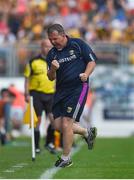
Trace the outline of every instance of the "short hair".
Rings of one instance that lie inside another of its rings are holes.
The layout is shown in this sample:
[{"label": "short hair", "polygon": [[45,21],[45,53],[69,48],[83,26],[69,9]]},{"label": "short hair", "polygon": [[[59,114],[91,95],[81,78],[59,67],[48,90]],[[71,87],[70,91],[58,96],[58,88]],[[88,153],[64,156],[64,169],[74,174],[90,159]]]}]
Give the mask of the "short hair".
[{"label": "short hair", "polygon": [[5,92],[9,92],[7,88],[2,88],[0,92],[0,94],[2,97]]},{"label": "short hair", "polygon": [[60,34],[65,34],[64,27],[63,29],[62,25],[58,24],[53,24],[49,26],[47,30],[47,33],[48,35],[55,31],[56,31]]}]

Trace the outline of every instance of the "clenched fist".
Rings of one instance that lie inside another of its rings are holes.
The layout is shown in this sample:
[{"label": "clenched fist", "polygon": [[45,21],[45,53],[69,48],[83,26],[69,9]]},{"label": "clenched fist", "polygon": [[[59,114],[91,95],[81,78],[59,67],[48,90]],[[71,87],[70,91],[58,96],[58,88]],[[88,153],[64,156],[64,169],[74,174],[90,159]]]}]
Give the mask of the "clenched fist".
[{"label": "clenched fist", "polygon": [[51,63],[51,68],[55,70],[59,69],[60,66],[57,60],[53,60]]},{"label": "clenched fist", "polygon": [[83,82],[87,81],[88,77],[86,73],[81,73],[79,76],[82,82]]}]

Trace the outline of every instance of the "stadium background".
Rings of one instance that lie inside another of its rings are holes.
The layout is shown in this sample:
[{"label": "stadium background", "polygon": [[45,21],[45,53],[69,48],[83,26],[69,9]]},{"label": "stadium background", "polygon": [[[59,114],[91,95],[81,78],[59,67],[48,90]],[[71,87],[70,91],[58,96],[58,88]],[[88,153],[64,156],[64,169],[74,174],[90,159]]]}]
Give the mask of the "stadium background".
[{"label": "stadium background", "polygon": [[23,71],[26,63],[34,54],[38,53],[40,40],[46,36],[46,28],[52,23],[60,23],[64,26],[67,33],[68,34],[73,37],[80,37],[89,43],[98,56],[98,65],[90,80],[91,87],[92,87],[96,97],[96,101],[93,108],[91,121],[99,128],[99,135],[111,136],[116,135],[120,136],[133,135],[134,131],[134,82],[133,78],[134,72],[133,63],[134,65],[134,21],[133,17],[134,13],[134,4],[133,0],[67,0],[64,1],[60,0],[6,0],[8,1],[0,0],[0,88],[7,87],[11,84],[15,84],[20,91],[24,92],[24,86]]}]

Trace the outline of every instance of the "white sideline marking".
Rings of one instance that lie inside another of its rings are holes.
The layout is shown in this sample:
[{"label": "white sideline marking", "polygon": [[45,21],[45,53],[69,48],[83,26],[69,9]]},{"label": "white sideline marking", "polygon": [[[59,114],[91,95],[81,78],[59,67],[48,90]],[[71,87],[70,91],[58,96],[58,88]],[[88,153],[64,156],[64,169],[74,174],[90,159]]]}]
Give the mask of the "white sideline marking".
[{"label": "white sideline marking", "polygon": [[22,168],[24,166],[20,165],[15,165],[11,167],[15,168]]},{"label": "white sideline marking", "polygon": [[[57,167],[53,167],[51,168],[50,168],[43,173],[40,177],[40,179],[52,179],[53,176],[61,169],[63,168]],[[73,149],[72,152],[72,156],[78,152],[84,144],[82,141],[78,146],[78,147]]]},{"label": "white sideline marking", "polygon": [[15,172],[14,169],[8,169],[3,172],[9,173],[11,173]]},{"label": "white sideline marking", "polygon": [[13,173],[17,170],[22,168],[27,165],[29,164],[27,163],[21,163],[14,165],[10,168],[3,171],[3,172],[8,173]]}]

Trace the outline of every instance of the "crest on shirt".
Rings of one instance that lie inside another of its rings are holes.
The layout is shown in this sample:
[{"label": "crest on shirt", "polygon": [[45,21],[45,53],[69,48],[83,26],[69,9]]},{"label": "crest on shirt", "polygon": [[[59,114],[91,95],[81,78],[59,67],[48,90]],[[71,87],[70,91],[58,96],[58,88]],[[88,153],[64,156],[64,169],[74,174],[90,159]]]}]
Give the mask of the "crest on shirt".
[{"label": "crest on shirt", "polygon": [[74,53],[74,50],[70,50],[69,53],[71,55],[75,54]]},{"label": "crest on shirt", "polygon": [[71,113],[72,109],[72,107],[67,107],[67,112],[70,113]]}]

